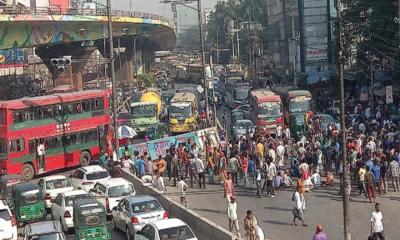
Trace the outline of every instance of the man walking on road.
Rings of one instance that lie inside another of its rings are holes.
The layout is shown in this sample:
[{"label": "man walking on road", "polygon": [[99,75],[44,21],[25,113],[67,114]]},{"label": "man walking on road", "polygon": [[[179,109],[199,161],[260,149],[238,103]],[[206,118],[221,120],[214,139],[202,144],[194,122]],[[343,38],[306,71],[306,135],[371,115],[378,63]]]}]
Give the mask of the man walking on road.
[{"label": "man walking on road", "polygon": [[228,203],[228,210],[227,215],[228,213],[229,227],[229,232],[230,230],[233,234],[233,227],[235,227],[236,232],[239,239],[241,238],[237,213],[237,205],[236,198],[233,196],[231,196],[230,200]]},{"label": "man walking on road", "polygon": [[396,160],[397,159],[393,158],[389,165],[389,173],[392,180],[392,183],[394,191],[399,191],[399,175],[400,171],[399,164]]},{"label": "man walking on road", "polygon": [[184,180],[184,176],[181,176],[181,179],[176,185],[178,193],[180,196],[180,204],[185,205],[183,206],[187,207],[186,192],[188,188],[188,186],[185,182]]},{"label": "man walking on road", "polygon": [[228,172],[227,177],[224,182],[224,198],[228,198],[227,199],[229,202],[234,193],[233,183],[231,178],[230,177],[230,172],[229,174]]},{"label": "man walking on road", "polygon": [[306,204],[304,195],[302,191],[301,192],[301,187],[298,186],[295,193],[294,193],[291,200],[295,202],[293,212],[293,216],[294,216],[292,224],[293,226],[297,226],[296,222],[296,218],[297,219],[301,220],[304,227],[305,227],[308,225],[304,223],[304,212],[303,212],[306,208]]},{"label": "man walking on road", "polygon": [[203,161],[198,157],[194,156],[195,158],[195,163],[196,171],[198,175],[199,188],[206,188],[205,181],[205,169]]},{"label": "man walking on road", "polygon": [[381,204],[377,203],[375,205],[375,210],[372,212],[371,217],[371,236],[373,240],[385,240],[384,233],[383,215],[379,208]]},{"label": "man walking on road", "polygon": [[266,171],[266,180],[263,187],[263,188],[261,192],[263,192],[266,186],[267,190],[266,196],[268,196],[270,193],[272,198],[276,197],[275,196],[274,193],[274,189],[273,182],[275,177],[277,173],[277,170],[275,164],[269,159],[267,160]]}]

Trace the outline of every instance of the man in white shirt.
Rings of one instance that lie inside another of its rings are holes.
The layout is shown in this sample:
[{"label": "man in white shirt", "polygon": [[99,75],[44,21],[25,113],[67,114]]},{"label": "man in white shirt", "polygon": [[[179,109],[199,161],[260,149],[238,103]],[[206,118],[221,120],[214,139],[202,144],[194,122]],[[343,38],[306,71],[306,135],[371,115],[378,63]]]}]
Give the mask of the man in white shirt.
[{"label": "man in white shirt", "polygon": [[45,171],[45,148],[44,141],[42,138],[37,146],[37,153],[39,173],[43,173],[41,172]]},{"label": "man in white shirt", "polygon": [[155,188],[160,191],[162,192],[166,192],[166,186],[165,188],[163,177],[162,178],[160,174],[157,170],[155,178],[153,180],[153,184],[154,188]]},{"label": "man in white shirt", "polygon": [[385,240],[384,233],[383,215],[379,208],[380,204],[376,202],[375,207],[375,211],[372,212],[371,217],[371,233],[372,239],[377,240]]},{"label": "man in white shirt", "polygon": [[228,204],[228,210],[227,214],[228,214],[229,225],[229,229],[233,234],[233,228],[234,226],[236,231],[239,239],[241,238],[237,213],[237,203],[235,200],[237,199],[233,196],[231,196],[231,198]]},{"label": "man in white shirt", "polygon": [[277,147],[276,153],[277,155],[278,167],[283,167],[284,165],[285,148],[282,142],[283,141],[280,141],[278,146]]},{"label": "man in white shirt", "polygon": [[199,158],[195,158],[195,162],[196,170],[198,174],[199,188],[206,188],[205,181],[205,169],[203,161]]},{"label": "man in white shirt", "polygon": [[274,198],[275,197],[273,183],[274,179],[277,174],[277,170],[275,164],[269,159],[267,160],[266,171],[266,180],[264,184],[263,188],[261,192],[263,192],[263,191],[266,186],[267,189],[267,194],[266,192],[267,197],[270,193],[272,198]]},{"label": "man in white shirt", "polygon": [[177,183],[176,188],[177,186],[177,191],[180,196],[180,204],[185,205],[183,206],[187,207],[186,192],[188,188],[188,186],[185,182],[184,180],[184,176],[181,176],[181,178],[179,182]]}]

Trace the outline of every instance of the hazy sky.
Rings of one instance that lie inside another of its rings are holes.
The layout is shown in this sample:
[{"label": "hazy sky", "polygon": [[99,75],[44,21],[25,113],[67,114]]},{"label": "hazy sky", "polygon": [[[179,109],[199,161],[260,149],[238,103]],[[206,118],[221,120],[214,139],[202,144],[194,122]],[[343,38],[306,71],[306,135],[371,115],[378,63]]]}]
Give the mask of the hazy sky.
[{"label": "hazy sky", "polygon": [[[153,13],[166,16],[171,18],[171,4],[165,4],[159,3],[163,0],[111,0],[112,7],[113,9],[124,10],[129,10],[131,4],[134,11],[150,13]],[[202,8],[211,8],[216,5],[217,0],[202,0]]]}]

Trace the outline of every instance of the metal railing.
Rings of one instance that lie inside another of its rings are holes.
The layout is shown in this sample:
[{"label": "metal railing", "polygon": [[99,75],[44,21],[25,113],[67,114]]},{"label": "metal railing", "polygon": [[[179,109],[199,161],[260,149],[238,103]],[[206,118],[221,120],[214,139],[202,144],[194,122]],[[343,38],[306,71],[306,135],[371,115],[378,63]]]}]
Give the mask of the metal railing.
[{"label": "metal railing", "polygon": [[[76,15],[93,16],[107,16],[107,8],[98,8],[94,9],[86,8],[69,8],[64,10],[59,7],[55,6],[45,7],[29,8],[21,6],[7,6],[3,7],[0,7],[0,15],[8,14],[11,15],[68,15],[72,16]],[[131,11],[119,10],[112,10],[110,14],[114,17],[127,17],[147,19],[156,20],[167,22],[169,26],[173,26],[170,22],[166,17],[155,14],[151,14]]]}]

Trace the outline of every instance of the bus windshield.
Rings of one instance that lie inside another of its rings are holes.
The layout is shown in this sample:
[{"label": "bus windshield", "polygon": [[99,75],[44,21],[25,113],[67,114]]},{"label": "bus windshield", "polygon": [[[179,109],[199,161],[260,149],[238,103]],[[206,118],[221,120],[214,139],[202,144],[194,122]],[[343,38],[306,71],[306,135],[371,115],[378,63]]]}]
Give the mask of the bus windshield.
[{"label": "bus windshield", "polygon": [[236,89],[235,90],[235,99],[238,100],[244,100],[248,98],[249,94],[249,92],[250,88],[244,86]]},{"label": "bus windshield", "polygon": [[258,106],[258,114],[261,115],[266,115],[269,117],[280,116],[281,114],[280,103],[278,102],[266,102],[264,103],[260,103]]},{"label": "bus windshield", "polygon": [[191,116],[192,114],[192,109],[191,105],[171,105],[169,110],[170,112],[170,116],[173,117],[181,117],[186,118]]},{"label": "bus windshield", "polygon": [[289,104],[289,111],[292,113],[297,113],[306,112],[310,110],[310,100],[308,99],[302,99],[294,98],[293,100],[292,98]]},{"label": "bus windshield", "polygon": [[154,104],[150,104],[148,105],[132,106],[131,109],[131,116],[133,119],[150,117],[154,117],[156,112],[156,105]]}]

